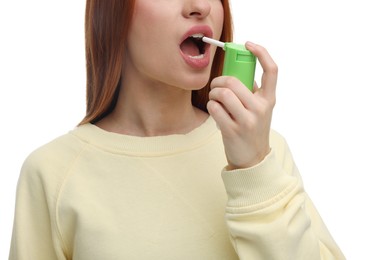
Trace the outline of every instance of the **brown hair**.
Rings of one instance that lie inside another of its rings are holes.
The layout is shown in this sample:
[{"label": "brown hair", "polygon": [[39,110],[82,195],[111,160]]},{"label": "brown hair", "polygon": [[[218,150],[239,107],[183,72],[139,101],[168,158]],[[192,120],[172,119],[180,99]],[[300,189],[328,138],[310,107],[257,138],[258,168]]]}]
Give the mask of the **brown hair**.
[{"label": "brown hair", "polygon": [[[85,38],[87,83],[87,100],[86,115],[80,124],[91,123],[95,123],[110,113],[114,109],[117,102],[126,52],[126,41],[135,3],[135,0],[87,0],[85,18]],[[207,111],[206,106],[208,101],[209,85],[212,79],[220,75],[223,67],[223,52],[218,48],[215,55],[208,84],[203,88],[192,92],[192,104],[204,111]],[[232,41],[232,19],[230,11],[229,0],[222,0],[224,12],[224,21],[222,34],[220,40],[226,42]]]}]

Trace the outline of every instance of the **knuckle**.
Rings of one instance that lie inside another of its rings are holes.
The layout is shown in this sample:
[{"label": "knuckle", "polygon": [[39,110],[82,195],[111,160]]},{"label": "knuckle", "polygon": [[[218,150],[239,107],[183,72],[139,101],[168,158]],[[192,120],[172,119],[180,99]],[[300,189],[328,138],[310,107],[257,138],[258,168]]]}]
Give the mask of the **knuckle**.
[{"label": "knuckle", "polygon": [[207,108],[210,113],[213,114],[217,114],[219,110],[219,107],[217,103],[211,100],[207,103]]},{"label": "knuckle", "polygon": [[229,98],[232,94],[232,91],[231,90],[227,88],[224,88],[220,90],[219,95],[220,99],[224,100]]},{"label": "knuckle", "polygon": [[256,110],[256,114],[261,118],[265,117],[266,116],[268,112],[268,108],[267,105],[261,105],[257,107]]},{"label": "knuckle", "polygon": [[264,118],[271,114],[274,108],[275,104],[275,98],[271,98],[271,99],[264,100],[256,107],[255,112],[260,118]]},{"label": "knuckle", "polygon": [[235,77],[227,76],[225,79],[225,84],[227,87],[231,87],[235,85],[235,83],[236,85],[238,81]]},{"label": "knuckle", "polygon": [[236,131],[239,135],[245,131],[247,132],[251,132],[256,129],[257,125],[257,121],[256,116],[247,116],[245,117],[240,119],[239,122],[239,126],[237,130],[236,128]]},{"label": "knuckle", "polygon": [[272,74],[278,74],[278,67],[276,63],[273,63],[269,65],[268,72]]},{"label": "knuckle", "polygon": [[271,108],[274,108],[276,104],[277,100],[276,101],[276,97],[272,98],[270,101],[269,99],[269,104]]},{"label": "knuckle", "polygon": [[246,127],[246,128],[248,132],[252,132],[256,131],[258,122],[257,121],[255,117],[250,117],[247,122]]}]

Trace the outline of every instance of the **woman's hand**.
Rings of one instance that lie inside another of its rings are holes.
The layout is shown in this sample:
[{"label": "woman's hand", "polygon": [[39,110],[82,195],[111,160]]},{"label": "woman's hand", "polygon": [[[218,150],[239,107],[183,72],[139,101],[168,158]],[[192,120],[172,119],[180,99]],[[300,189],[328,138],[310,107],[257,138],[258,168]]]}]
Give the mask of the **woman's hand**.
[{"label": "woman's hand", "polygon": [[254,85],[254,94],[237,79],[233,77],[223,76],[214,79],[211,84],[211,89],[207,106],[209,112],[216,122],[222,133],[224,145],[228,162],[228,170],[243,168],[248,168],[261,162],[270,151],[269,138],[272,114],[276,98],[276,87],[278,70],[277,66],[264,47],[248,42],[244,45],[258,58],[259,62],[263,69],[260,89],[255,82]]}]

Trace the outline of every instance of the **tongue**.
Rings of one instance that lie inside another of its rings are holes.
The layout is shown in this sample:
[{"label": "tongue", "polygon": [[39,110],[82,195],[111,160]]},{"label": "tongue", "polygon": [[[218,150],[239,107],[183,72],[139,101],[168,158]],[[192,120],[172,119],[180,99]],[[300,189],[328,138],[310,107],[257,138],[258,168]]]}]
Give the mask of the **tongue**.
[{"label": "tongue", "polygon": [[182,43],[180,47],[182,52],[187,55],[194,56],[199,56],[200,54],[199,50],[197,46],[193,41],[188,38]]}]

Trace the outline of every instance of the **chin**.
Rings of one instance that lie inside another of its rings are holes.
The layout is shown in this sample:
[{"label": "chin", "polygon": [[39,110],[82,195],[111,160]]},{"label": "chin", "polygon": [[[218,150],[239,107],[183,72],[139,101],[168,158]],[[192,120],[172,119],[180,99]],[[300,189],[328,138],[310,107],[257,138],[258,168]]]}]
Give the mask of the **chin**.
[{"label": "chin", "polygon": [[199,90],[203,88],[207,85],[210,78],[210,72],[209,67],[207,70],[195,71],[187,71],[174,76],[169,79],[167,79],[166,84],[177,87],[184,90]]},{"label": "chin", "polygon": [[[206,71],[208,72],[203,72],[197,73],[199,72],[194,73],[190,73],[190,75],[186,76],[185,82],[186,87],[191,89],[192,90],[198,90],[204,88],[207,84],[210,78],[210,70]],[[187,80],[188,79],[190,80]]]},{"label": "chin", "polygon": [[191,81],[186,84],[185,85],[185,89],[194,90],[199,90],[205,87],[207,84],[209,80],[209,76],[207,77],[203,78],[205,79],[201,79],[193,80]]}]

